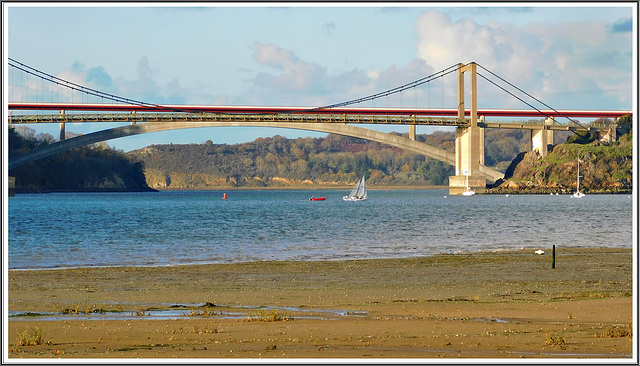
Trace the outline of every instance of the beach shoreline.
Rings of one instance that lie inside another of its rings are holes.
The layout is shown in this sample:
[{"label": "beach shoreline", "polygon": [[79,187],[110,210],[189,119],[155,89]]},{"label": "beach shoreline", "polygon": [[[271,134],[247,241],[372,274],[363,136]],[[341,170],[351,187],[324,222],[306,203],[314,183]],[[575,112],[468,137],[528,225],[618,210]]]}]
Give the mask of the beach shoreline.
[{"label": "beach shoreline", "polygon": [[[552,269],[551,254],[538,255],[531,249],[450,254],[411,258],[326,261],[279,261],[147,267],[107,267],[42,270],[12,270],[8,272],[9,333],[7,354],[9,358],[78,358],[97,359],[155,358],[242,359],[283,358],[307,359],[324,358],[360,359],[365,358],[633,358],[633,338],[629,334],[633,320],[633,261],[631,249],[607,248],[561,248],[557,250],[556,267]],[[41,332],[42,344],[24,345],[35,330]]]}]

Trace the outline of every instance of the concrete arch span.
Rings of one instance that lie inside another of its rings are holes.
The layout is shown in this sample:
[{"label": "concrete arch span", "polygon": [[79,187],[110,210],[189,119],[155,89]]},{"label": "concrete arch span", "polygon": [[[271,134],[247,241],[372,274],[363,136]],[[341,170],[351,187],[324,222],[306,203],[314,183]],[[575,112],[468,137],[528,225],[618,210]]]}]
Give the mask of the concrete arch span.
[{"label": "concrete arch span", "polygon": [[[271,127],[297,129],[331,133],[360,138],[385,144],[427,156],[441,161],[451,165],[455,165],[455,154],[404,137],[360,127],[344,124],[322,123],[257,122],[175,122],[171,123],[155,122],[147,122],[129,125],[96,132],[68,139],[49,145],[45,146],[11,158],[9,162],[9,170],[56,153],[108,140],[141,134],[180,129],[203,127]],[[490,181],[495,181],[502,178],[503,174],[491,168],[481,165],[480,172]]]}]

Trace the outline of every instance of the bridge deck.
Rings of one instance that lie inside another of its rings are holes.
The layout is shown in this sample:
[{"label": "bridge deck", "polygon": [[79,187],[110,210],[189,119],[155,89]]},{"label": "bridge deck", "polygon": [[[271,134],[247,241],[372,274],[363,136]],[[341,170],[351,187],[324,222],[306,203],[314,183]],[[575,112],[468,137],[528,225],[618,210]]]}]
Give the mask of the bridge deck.
[{"label": "bridge deck", "polygon": [[[129,112],[147,112],[160,113],[165,112],[239,114],[259,114],[263,113],[276,114],[294,113],[299,114],[329,114],[340,115],[344,114],[359,115],[385,115],[458,117],[458,108],[382,108],[343,107],[325,108],[311,107],[235,106],[161,105],[134,105],[130,104],[52,103],[8,102],[8,110],[58,111]],[[494,117],[513,117],[520,118],[524,117],[539,118],[553,117],[558,118],[617,118],[626,114],[632,114],[632,111],[592,110],[554,110],[516,109],[512,110],[504,109],[478,109],[477,116]],[[470,117],[470,112],[467,108],[465,115]]]},{"label": "bridge deck", "polygon": [[[470,126],[470,120],[444,117],[365,115],[337,114],[291,114],[287,113],[269,114],[229,114],[207,113],[168,113],[123,113],[79,114],[50,114],[28,115],[10,115],[9,124],[60,123],[121,123],[162,122],[166,123],[179,122],[245,122],[258,123],[262,122],[297,123],[323,123],[356,124],[426,125],[441,126],[464,127]],[[535,130],[544,128],[552,130],[609,130],[612,125],[600,124],[561,124],[545,125],[543,121],[507,121],[495,122],[487,121],[478,123],[479,127],[491,128],[528,129]]]},{"label": "bridge deck", "polygon": [[127,122],[131,123],[144,122],[279,122],[302,123],[332,123],[365,124],[437,125],[463,127],[470,125],[468,119],[461,120],[457,118],[413,116],[350,115],[346,114],[290,114],[286,113],[278,114],[228,114],[206,113],[114,113],[112,114],[80,114],[36,115],[10,115],[9,123],[14,124],[37,123],[52,123]]}]

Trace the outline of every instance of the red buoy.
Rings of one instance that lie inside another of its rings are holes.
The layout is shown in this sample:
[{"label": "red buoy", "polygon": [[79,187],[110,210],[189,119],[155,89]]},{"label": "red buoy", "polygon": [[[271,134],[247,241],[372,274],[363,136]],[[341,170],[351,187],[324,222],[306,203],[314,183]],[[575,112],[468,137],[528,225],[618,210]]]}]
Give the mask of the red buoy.
[{"label": "red buoy", "polygon": [[227,195],[228,194],[224,193],[222,199],[227,199]]}]

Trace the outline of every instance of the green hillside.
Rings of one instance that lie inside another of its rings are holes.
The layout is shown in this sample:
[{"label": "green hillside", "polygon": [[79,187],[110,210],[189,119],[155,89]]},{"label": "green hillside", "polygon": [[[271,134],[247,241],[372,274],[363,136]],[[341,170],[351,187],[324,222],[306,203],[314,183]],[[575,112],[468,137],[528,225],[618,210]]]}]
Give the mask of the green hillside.
[{"label": "green hillside", "polygon": [[[291,187],[341,187],[355,183],[360,176],[365,175],[370,186],[448,186],[448,177],[454,174],[454,168],[442,162],[375,142],[337,135],[329,135],[325,138],[309,138],[287,139],[280,136],[259,138],[251,142],[233,145],[215,144],[210,140],[201,144],[175,145],[153,145],[129,153],[131,159],[144,163],[148,186],[159,189],[197,189]],[[530,132],[499,130],[487,130],[485,139],[487,143],[486,162],[504,170],[519,152],[530,148]],[[416,136],[419,141],[453,152],[455,144],[453,131]]]}]

